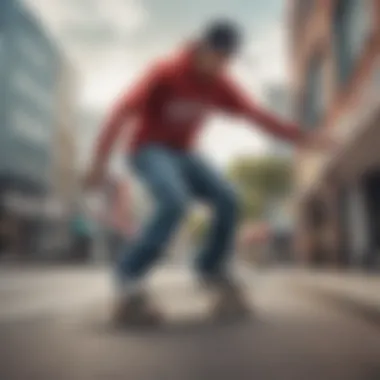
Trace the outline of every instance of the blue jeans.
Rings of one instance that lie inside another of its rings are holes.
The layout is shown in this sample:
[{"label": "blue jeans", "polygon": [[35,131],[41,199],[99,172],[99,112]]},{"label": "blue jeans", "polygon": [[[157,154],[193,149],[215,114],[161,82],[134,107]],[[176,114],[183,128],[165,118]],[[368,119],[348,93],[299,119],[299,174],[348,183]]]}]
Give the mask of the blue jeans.
[{"label": "blue jeans", "polygon": [[167,244],[183,218],[192,199],[196,199],[205,202],[213,209],[214,219],[203,249],[196,258],[196,267],[202,276],[217,273],[225,270],[227,260],[231,254],[237,221],[237,203],[235,193],[226,181],[222,178],[199,157],[194,154],[173,150],[169,148],[157,145],[152,145],[142,149],[132,157],[132,165],[140,178],[147,186],[156,203],[156,208],[154,214],[138,238],[122,255],[118,265],[118,271],[123,279],[137,279],[145,274],[161,256]]}]

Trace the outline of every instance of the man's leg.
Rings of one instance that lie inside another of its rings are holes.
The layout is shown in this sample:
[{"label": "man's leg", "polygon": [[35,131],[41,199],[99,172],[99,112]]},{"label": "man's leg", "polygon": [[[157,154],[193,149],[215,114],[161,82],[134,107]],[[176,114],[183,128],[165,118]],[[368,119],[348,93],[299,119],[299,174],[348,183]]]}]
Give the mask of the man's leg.
[{"label": "man's leg", "polygon": [[143,150],[134,158],[133,163],[137,172],[140,177],[146,184],[156,203],[156,208],[151,219],[138,238],[126,251],[122,256],[118,266],[118,276],[123,289],[127,293],[139,293],[141,280],[154,263],[159,257],[183,216],[187,205],[188,197],[186,186],[182,178],[181,168],[175,154],[165,148],[155,147],[151,147]]},{"label": "man's leg", "polygon": [[232,187],[217,171],[210,167],[200,158],[194,155],[186,155],[185,165],[187,177],[189,180],[189,185],[194,195],[212,208],[213,214],[213,219],[210,231],[206,237],[205,245],[198,256],[196,265],[199,272],[206,275],[217,274],[228,270],[228,262],[231,257],[237,224],[238,211],[237,198]]},{"label": "man's leg", "polygon": [[249,308],[232,273],[230,259],[233,253],[233,246],[238,220],[238,213],[237,198],[234,191],[228,182],[223,179],[221,175],[211,168],[198,157],[189,154],[186,159],[186,171],[187,177],[190,181],[190,186],[195,195],[206,202],[213,209],[213,221],[203,249],[199,254],[197,258],[196,266],[202,281],[209,289],[215,291],[216,299],[213,311],[216,316],[226,317],[240,315],[245,315]]}]

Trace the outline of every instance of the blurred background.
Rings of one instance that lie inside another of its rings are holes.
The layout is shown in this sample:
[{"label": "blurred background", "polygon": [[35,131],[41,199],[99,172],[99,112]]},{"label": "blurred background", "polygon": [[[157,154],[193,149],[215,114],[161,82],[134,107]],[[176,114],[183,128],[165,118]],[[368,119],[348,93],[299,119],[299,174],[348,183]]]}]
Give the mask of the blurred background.
[{"label": "blurred background", "polygon": [[[198,149],[233,180],[240,191],[243,208],[241,238],[244,254],[253,260],[260,246],[275,238],[287,240],[286,252],[277,251],[260,259],[291,261],[310,265],[376,267],[379,261],[378,211],[380,206],[380,182],[376,128],[378,112],[379,82],[377,1],[335,1],[327,6],[321,1],[284,1],[250,2],[212,1],[191,5],[168,0],[158,2],[117,0],[107,3],[103,1],[70,1],[48,0],[19,1],[3,0],[1,7],[1,82],[0,247],[0,259],[16,258],[22,260],[106,259],[111,255],[110,242],[132,232],[150,212],[148,198],[126,164],[122,151],[116,152],[112,162],[106,200],[89,214],[80,181],[88,164],[91,148],[110,107],[118,95],[127,89],[153,59],[162,57],[196,34],[205,22],[216,15],[226,14],[242,23],[246,33],[246,51],[232,66],[233,74],[245,89],[261,103],[283,118],[296,121],[309,130],[329,129],[339,142],[339,147],[329,154],[303,150],[297,151],[256,131],[243,123],[220,117],[209,122],[199,140]],[[186,225],[182,240],[184,246],[174,252],[186,252],[201,232],[207,214],[199,207]]]},{"label": "blurred background", "polygon": [[[232,74],[245,90],[261,104],[285,119],[295,121],[309,131],[329,131],[339,145],[329,153],[297,149],[272,139],[242,122],[220,116],[210,120],[199,139],[197,149],[236,184],[243,210],[236,247],[236,261],[247,270],[267,269],[269,278],[281,279],[281,289],[285,282],[333,300],[337,304],[360,311],[380,325],[380,151],[380,0],[198,0],[190,2],[173,0],[0,0],[0,284],[0,321],[13,321],[33,309],[36,316],[51,301],[47,296],[38,304],[43,292],[36,284],[42,282],[47,290],[54,283],[51,299],[67,299],[67,308],[71,309],[72,281],[86,291],[105,273],[101,264],[111,262],[124,242],[129,241],[149,215],[151,206],[148,194],[132,173],[121,149],[113,155],[108,179],[101,198],[84,193],[81,181],[89,162],[92,146],[110,107],[121,92],[126,91],[152,61],[174,51],[210,19],[225,15],[241,23],[246,33],[245,53],[232,64]],[[209,219],[208,210],[201,205],[195,205],[169,250],[166,259],[167,265],[180,267],[192,259],[192,252],[200,244]],[[372,377],[348,371],[343,379],[380,379],[379,371]],[[374,340],[368,349],[368,359],[380,351]],[[353,346],[367,345],[364,332]],[[334,376],[327,372],[323,380],[341,378],[337,371]],[[83,293],[80,303],[96,296]],[[29,299],[30,308],[13,309],[25,304],[24,299]]]}]

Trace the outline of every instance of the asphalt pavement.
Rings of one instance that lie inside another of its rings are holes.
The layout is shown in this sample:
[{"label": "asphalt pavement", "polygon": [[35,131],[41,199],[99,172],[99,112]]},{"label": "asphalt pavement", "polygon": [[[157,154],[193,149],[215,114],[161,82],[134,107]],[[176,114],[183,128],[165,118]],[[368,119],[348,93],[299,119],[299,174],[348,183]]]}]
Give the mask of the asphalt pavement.
[{"label": "asphalt pavement", "polygon": [[166,313],[169,322],[162,329],[135,330],[115,329],[109,322],[109,303],[112,299],[111,285],[108,271],[103,268],[67,267],[45,268],[0,267],[0,380],[111,380],[123,379],[134,380],[207,380],[211,379],[308,380],[380,380],[380,331],[372,325],[354,315],[333,306],[294,291],[281,276],[274,272],[252,273],[241,273],[255,313],[250,321],[228,325],[210,325],[204,321],[209,300],[199,289],[189,273],[183,268],[162,268],[153,275],[149,285],[157,302]]}]

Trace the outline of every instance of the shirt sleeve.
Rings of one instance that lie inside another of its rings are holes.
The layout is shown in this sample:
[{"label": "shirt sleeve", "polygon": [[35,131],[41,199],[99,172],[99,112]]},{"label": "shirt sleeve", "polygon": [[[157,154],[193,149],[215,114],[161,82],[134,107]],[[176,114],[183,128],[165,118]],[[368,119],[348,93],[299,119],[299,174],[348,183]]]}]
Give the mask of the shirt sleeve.
[{"label": "shirt sleeve", "polygon": [[97,143],[95,155],[99,161],[104,161],[108,156],[113,146],[123,127],[129,118],[142,113],[155,92],[165,80],[165,70],[163,65],[159,64],[152,68],[125,94],[121,96],[113,107],[102,129],[99,137]]},{"label": "shirt sleeve", "polygon": [[269,112],[258,106],[243,93],[233,81],[228,78],[224,78],[220,81],[221,87],[219,94],[218,106],[221,110],[239,115],[246,118],[260,127],[266,132],[283,139],[295,142],[300,141],[303,137],[303,133],[297,125],[293,123],[283,121]]}]

